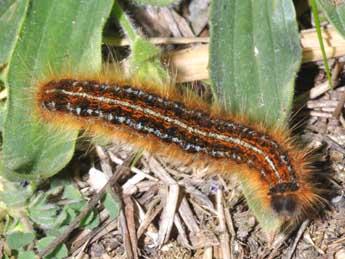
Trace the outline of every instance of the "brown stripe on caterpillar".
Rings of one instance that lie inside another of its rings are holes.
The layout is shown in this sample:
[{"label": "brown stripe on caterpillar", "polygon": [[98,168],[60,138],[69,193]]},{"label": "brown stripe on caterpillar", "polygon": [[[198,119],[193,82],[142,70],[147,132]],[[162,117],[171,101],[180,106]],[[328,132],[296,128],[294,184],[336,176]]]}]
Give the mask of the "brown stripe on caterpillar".
[{"label": "brown stripe on caterpillar", "polygon": [[266,133],[255,128],[230,119],[223,119],[211,114],[209,110],[192,107],[179,101],[177,97],[169,98],[141,88],[129,83],[104,83],[94,80],[78,80],[67,78],[65,79],[49,81],[41,86],[38,93],[38,106],[45,112],[66,114],[84,122],[86,127],[91,123],[101,123],[104,127],[116,130],[120,127],[125,127],[129,132],[133,131],[143,137],[149,136],[167,145],[177,146],[181,151],[191,155],[198,154],[205,155],[216,162],[220,161],[245,165],[252,171],[259,173],[261,181],[265,182],[268,187],[266,194],[274,211],[280,216],[294,217],[301,212],[301,206],[310,206],[305,204],[305,199],[312,203],[317,199],[317,194],[308,181],[309,171],[304,169],[305,164],[302,152],[295,154],[287,144],[276,140]]}]

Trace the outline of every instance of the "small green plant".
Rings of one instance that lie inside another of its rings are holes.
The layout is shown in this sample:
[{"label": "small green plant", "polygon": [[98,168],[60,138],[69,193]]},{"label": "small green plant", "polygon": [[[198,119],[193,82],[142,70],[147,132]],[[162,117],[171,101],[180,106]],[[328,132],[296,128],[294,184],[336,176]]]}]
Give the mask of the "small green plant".
[{"label": "small green plant", "polygon": [[[34,189],[32,185],[24,185],[20,183],[9,182],[2,179],[4,191],[0,192],[1,206],[1,229],[4,236],[4,241],[9,255],[14,255],[19,257],[28,256],[33,244],[37,244],[38,250],[43,249],[48,242],[54,239],[62,234],[72,221],[81,211],[85,207],[87,203],[76,188],[68,181],[62,181],[56,178],[51,181],[49,186],[45,186],[46,190],[40,190],[33,192]],[[82,222],[80,228],[93,228],[99,225],[99,217],[95,210],[92,210]],[[67,249],[65,245],[61,244],[46,258],[50,258],[54,253],[54,258],[63,258],[67,256]],[[117,212],[116,217],[120,211],[113,206],[106,207],[114,213]],[[46,236],[41,236],[43,235],[38,233],[33,229],[39,229],[44,232]],[[61,202],[53,202],[58,199]]]}]

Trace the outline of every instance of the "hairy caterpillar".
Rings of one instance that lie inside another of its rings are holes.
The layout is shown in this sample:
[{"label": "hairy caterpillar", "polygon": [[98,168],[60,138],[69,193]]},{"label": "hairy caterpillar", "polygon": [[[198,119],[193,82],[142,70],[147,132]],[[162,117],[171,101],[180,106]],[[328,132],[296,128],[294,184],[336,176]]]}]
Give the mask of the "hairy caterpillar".
[{"label": "hairy caterpillar", "polygon": [[174,157],[191,160],[197,163],[209,162],[220,172],[226,174],[235,172],[248,180],[262,202],[267,204],[277,216],[285,220],[298,220],[317,206],[321,201],[318,190],[312,181],[313,171],[309,164],[307,157],[308,151],[296,148],[285,131],[277,129],[269,131],[262,126],[221,112],[211,107],[196,97],[184,98],[171,87],[161,90],[154,86],[142,85],[132,80],[121,79],[121,77],[97,76],[93,77],[61,76],[63,77],[50,79],[40,83],[36,95],[36,108],[45,122],[56,124],[64,124],[66,120],[76,127],[83,127],[93,132],[100,132],[115,138],[123,139],[135,145],[143,146],[153,152],[173,153]]}]

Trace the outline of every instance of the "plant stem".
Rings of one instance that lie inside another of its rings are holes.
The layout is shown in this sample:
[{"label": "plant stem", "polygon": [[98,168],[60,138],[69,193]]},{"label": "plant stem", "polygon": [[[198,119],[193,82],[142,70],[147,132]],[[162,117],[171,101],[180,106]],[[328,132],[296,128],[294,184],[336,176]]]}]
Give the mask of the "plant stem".
[{"label": "plant stem", "polygon": [[326,72],[329,83],[331,89],[333,89],[333,84],[330,71],[326,54],[323,42],[321,31],[320,21],[318,13],[318,8],[315,0],[310,0],[311,7],[313,14],[314,21],[320,46],[322,53],[323,58]]},{"label": "plant stem", "polygon": [[119,0],[115,0],[113,8],[113,14],[116,17],[122,28],[128,37],[131,42],[132,44],[138,36],[138,35],[135,28],[131,22],[129,17],[123,10],[118,1]]}]

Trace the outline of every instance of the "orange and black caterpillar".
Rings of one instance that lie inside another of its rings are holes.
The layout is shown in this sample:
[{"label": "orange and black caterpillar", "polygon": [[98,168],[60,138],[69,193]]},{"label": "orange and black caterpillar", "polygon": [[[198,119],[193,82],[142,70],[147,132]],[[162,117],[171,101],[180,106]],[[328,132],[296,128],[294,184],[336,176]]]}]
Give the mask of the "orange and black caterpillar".
[{"label": "orange and black caterpillar", "polygon": [[184,158],[190,158],[194,161],[208,161],[214,164],[219,172],[226,173],[237,172],[248,179],[262,202],[268,204],[274,213],[285,220],[299,219],[304,213],[312,211],[320,201],[318,190],[314,185],[312,179],[313,171],[309,166],[306,155],[309,151],[296,148],[291,142],[289,136],[282,130],[269,131],[260,126],[213,110],[199,100],[187,100],[172,90],[159,91],[153,87],[147,87],[125,80],[77,79],[67,78],[49,80],[39,86],[37,94],[37,107],[44,120],[49,122],[56,121],[63,123],[65,118],[74,124],[96,132],[101,131],[134,144],[145,146],[153,151],[169,153],[173,152],[175,157]]}]

